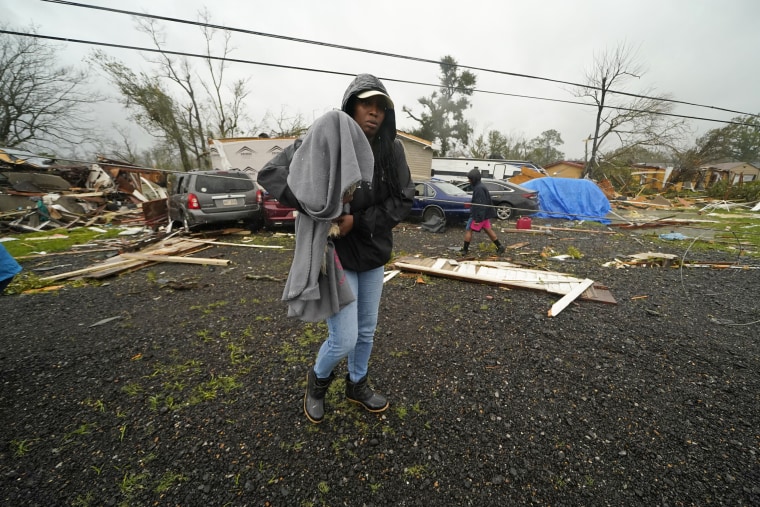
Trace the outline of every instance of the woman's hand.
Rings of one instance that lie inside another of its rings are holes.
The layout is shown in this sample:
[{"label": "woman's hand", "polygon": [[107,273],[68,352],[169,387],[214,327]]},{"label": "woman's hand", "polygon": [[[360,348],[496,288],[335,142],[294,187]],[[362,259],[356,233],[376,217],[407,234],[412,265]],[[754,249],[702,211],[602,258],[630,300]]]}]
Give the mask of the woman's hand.
[{"label": "woman's hand", "polygon": [[343,237],[347,235],[352,229],[354,224],[353,215],[347,214],[339,217],[335,221],[339,227],[340,231],[340,236]]}]

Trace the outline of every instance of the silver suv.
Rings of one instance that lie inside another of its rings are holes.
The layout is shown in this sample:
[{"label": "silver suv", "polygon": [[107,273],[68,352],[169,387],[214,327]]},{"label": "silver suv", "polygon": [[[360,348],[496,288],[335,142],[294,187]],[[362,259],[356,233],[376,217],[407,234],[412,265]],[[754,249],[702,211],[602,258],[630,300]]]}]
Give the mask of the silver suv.
[{"label": "silver suv", "polygon": [[187,230],[196,225],[243,221],[248,227],[258,228],[263,220],[263,211],[257,199],[258,186],[249,174],[241,171],[233,170],[229,171],[198,171],[176,174],[170,185],[167,203],[170,223],[179,221]]}]

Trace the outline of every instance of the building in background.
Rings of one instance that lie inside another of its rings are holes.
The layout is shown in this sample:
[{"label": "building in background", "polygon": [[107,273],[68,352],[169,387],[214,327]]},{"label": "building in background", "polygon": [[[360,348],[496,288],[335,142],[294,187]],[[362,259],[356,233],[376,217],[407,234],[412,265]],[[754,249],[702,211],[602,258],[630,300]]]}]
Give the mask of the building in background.
[{"label": "building in background", "polygon": [[432,143],[431,142],[397,130],[397,135],[404,147],[407,160],[413,180],[422,180],[431,178],[431,171],[433,155]]},{"label": "building in background", "polygon": [[582,177],[585,164],[581,162],[571,161],[559,161],[543,166],[549,176],[554,177],[569,178],[573,178],[577,179]]},{"label": "building in background", "polygon": [[[251,173],[255,178],[262,167],[276,155],[295,142],[296,137],[271,138],[265,137],[209,139],[209,146],[212,168],[218,170],[225,170],[236,169]],[[404,147],[407,159],[413,179],[429,179],[431,174],[432,142],[398,131],[397,135]]]},{"label": "building in background", "polygon": [[760,179],[760,169],[749,163],[743,162],[732,162],[728,163],[724,163],[705,165],[700,167],[697,175],[693,181],[693,189],[700,190],[709,188],[717,182],[725,180],[731,185],[741,184]]},{"label": "building in background", "polygon": [[213,139],[209,140],[209,146],[212,168],[216,170],[226,170],[235,169],[251,173],[255,179],[259,171],[265,164],[295,141],[295,137],[272,138],[266,137],[252,137],[250,138],[239,138]]}]

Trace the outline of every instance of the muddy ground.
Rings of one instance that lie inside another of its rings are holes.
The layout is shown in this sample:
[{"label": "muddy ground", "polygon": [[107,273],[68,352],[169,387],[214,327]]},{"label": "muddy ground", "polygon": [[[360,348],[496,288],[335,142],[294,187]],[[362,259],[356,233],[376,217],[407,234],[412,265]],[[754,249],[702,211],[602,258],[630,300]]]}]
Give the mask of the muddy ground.
[{"label": "muddy ground", "polygon": [[[577,300],[553,319],[546,316],[557,295],[404,273],[386,284],[370,371],[372,383],[391,399],[388,412],[373,415],[344,400],[342,379],[330,388],[325,422],[313,426],[303,416],[301,403],[307,370],[327,330],[287,318],[280,297],[292,254],[293,239],[262,231],[251,242],[286,247],[282,249],[214,247],[195,256],[230,259],[228,267],[162,264],[84,286],[67,286],[51,293],[1,296],[0,399],[0,505],[94,505],[407,506],[426,505],[642,505],[685,506],[760,505],[760,347],[758,340],[760,270],[758,260],[684,241],[660,241],[647,236],[580,227],[551,233],[499,232],[504,245],[527,244],[508,250],[502,258],[595,280],[609,288],[617,305]],[[396,254],[455,257],[464,229],[451,225],[444,234],[427,233],[410,222],[396,231]],[[686,261],[725,262],[746,268],[604,267],[604,263],[645,251],[669,252]],[[66,256],[66,271],[86,266],[100,254]],[[584,257],[556,262],[540,255],[548,247],[560,255],[576,249]],[[494,248],[481,235],[471,249],[479,258],[490,258]],[[27,270],[61,263],[61,258],[23,261]]]}]

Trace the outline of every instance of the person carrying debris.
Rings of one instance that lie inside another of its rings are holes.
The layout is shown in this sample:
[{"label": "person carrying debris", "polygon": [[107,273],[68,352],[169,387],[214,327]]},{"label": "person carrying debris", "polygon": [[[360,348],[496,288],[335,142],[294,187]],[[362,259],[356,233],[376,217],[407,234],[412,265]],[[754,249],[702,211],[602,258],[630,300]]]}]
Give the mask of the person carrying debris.
[{"label": "person carrying debris", "polygon": [[[338,295],[335,299],[339,307],[326,317],[328,334],[307,374],[307,386],[303,401],[303,410],[309,422],[319,423],[323,420],[325,395],[335,376],[334,368],[346,357],[348,373],[345,385],[346,398],[372,412],[383,412],[389,405],[387,398],[370,387],[368,381],[368,366],[376,329],[384,276],[384,265],[390,260],[393,244],[392,229],[409,215],[413,202],[414,186],[402,144],[396,137],[396,123],[394,105],[381,80],[369,74],[359,74],[344,92],[340,114],[356,124],[366,138],[361,144],[354,139],[352,150],[360,162],[364,144],[370,152],[371,184],[361,183],[351,196],[344,195],[343,181],[339,187],[314,183],[309,179],[315,174],[313,167],[319,158],[321,138],[334,136],[325,126],[342,119],[329,115],[312,127],[323,132],[312,131],[284,150],[262,168],[257,179],[261,186],[283,203],[299,210],[298,221],[304,213],[320,222],[326,218],[313,212],[315,205],[306,203],[321,194],[343,197],[341,205],[346,207],[338,217],[332,220],[338,227],[337,237],[331,238],[336,258],[328,257],[328,272],[332,261],[334,277],[342,284],[346,282],[352,294],[352,301]],[[314,303],[298,300],[311,291],[292,292],[293,284],[287,283],[284,298],[289,304],[289,315],[312,318],[322,314],[309,312]],[[299,247],[298,224],[296,224],[296,250],[303,247],[303,236]],[[311,248],[312,253],[322,255],[318,248]],[[346,169],[341,161],[341,178]],[[330,298],[330,290],[320,293]],[[306,275],[316,272],[311,267]],[[323,209],[321,200],[316,208]],[[306,312],[298,316],[301,308]]]},{"label": "person carrying debris", "polygon": [[19,264],[7,251],[2,243],[0,243],[0,295],[3,294],[6,288],[17,274],[22,271],[22,267]]},{"label": "person carrying debris", "polygon": [[465,229],[464,244],[459,254],[467,256],[473,231],[477,232],[484,230],[496,247],[497,254],[501,254],[506,250],[500,242],[492,229],[490,222],[490,218],[496,218],[497,214],[492,202],[489,191],[481,181],[481,175],[479,169],[473,169],[468,172],[467,176],[472,188],[472,198],[471,215],[466,225]]}]

